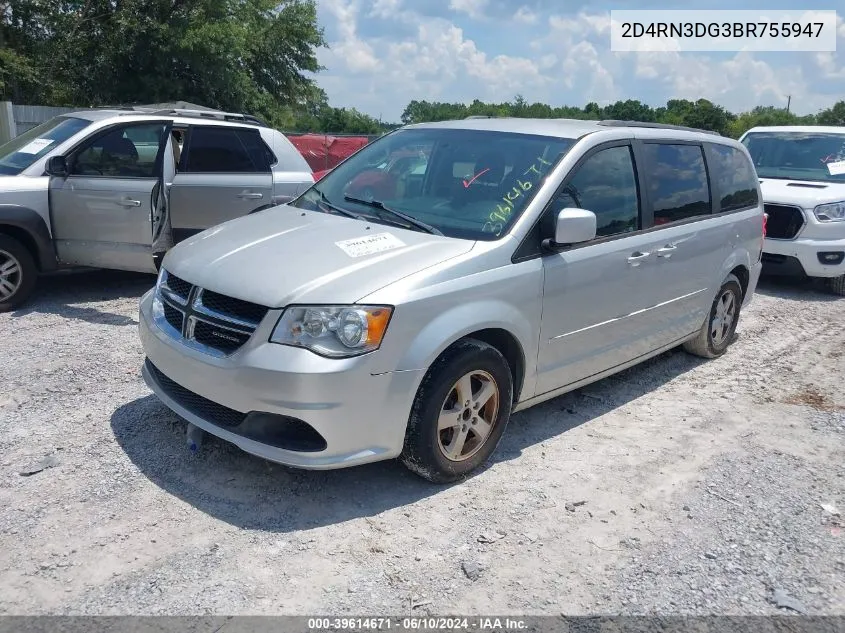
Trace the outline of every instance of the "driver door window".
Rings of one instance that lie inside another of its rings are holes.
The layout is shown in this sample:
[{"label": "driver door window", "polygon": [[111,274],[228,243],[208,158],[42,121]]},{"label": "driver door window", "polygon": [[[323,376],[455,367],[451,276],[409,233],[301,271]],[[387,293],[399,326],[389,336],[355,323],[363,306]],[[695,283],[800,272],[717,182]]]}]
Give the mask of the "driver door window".
[{"label": "driver door window", "polygon": [[597,237],[605,237],[635,231],[640,228],[640,208],[638,190],[632,153],[630,146],[620,146],[600,150],[588,158],[569,179],[568,184],[559,194],[552,207],[555,213],[571,207],[592,211],[597,216]]},{"label": "driver door window", "polygon": [[156,176],[156,167],[160,146],[160,140],[166,124],[161,122],[117,128],[97,137],[77,152],[70,167],[70,176],[101,176],[117,178],[151,178]]}]

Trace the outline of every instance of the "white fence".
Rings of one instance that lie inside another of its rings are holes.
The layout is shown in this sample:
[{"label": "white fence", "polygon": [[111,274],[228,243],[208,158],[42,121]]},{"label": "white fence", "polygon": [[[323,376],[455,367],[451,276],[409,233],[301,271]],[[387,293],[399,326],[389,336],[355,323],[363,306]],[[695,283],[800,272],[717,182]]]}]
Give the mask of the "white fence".
[{"label": "white fence", "polygon": [[0,102],[0,143],[3,143],[56,116],[74,110],[70,108],[44,106],[16,105],[8,102]]}]

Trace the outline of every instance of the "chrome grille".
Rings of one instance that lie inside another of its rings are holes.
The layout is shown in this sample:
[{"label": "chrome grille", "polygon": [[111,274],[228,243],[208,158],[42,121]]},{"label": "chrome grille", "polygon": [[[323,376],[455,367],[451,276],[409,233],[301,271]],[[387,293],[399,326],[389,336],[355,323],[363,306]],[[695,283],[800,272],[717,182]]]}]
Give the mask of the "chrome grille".
[{"label": "chrome grille", "polygon": [[177,296],[186,301],[192,287],[191,284],[174,275],[166,273],[165,278],[166,287],[173,292]]},{"label": "chrome grille", "polygon": [[183,313],[166,302],[164,304],[164,315],[166,322],[181,333],[183,322]]},{"label": "chrome grille", "polygon": [[207,290],[191,284],[163,270],[156,297],[162,302],[162,312],[155,317],[160,327],[189,346],[217,356],[227,356],[241,348],[250,338],[268,311],[267,307]]},{"label": "chrome grille", "polygon": [[211,310],[232,316],[244,321],[257,324],[262,320],[267,311],[266,307],[249,302],[225,296],[205,289],[202,296],[202,305]]}]

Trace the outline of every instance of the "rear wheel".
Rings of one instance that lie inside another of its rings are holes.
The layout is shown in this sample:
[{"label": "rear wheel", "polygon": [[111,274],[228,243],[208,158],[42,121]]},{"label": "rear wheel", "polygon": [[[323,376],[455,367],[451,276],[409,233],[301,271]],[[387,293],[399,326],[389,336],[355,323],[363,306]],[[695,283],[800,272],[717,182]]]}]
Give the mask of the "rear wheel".
[{"label": "rear wheel", "polygon": [[827,279],[826,284],[827,289],[834,294],[841,296],[845,296],[845,275],[841,276]]},{"label": "rear wheel", "polygon": [[684,349],[691,354],[706,358],[715,358],[723,355],[732,342],[739,319],[743,295],[742,288],[738,278],[733,275],[729,275],[721,287],[711,307],[708,317],[696,337],[684,344]]},{"label": "rear wheel", "polygon": [[35,287],[38,273],[33,257],[21,243],[9,236],[0,234],[0,312],[11,311],[24,303],[31,295]]},{"label": "rear wheel", "polygon": [[486,343],[472,339],[466,339],[451,346],[429,369],[418,391],[410,417],[401,459],[409,469],[433,483],[448,483],[466,476],[483,464],[492,455],[506,428],[511,412],[513,388],[510,369],[505,359],[497,349]]}]

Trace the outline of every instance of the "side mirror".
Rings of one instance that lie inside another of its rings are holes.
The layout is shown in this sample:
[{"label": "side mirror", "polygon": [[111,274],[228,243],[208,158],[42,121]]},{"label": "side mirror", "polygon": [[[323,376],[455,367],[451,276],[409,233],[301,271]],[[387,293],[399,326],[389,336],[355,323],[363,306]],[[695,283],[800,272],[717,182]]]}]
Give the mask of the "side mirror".
[{"label": "side mirror", "polygon": [[47,160],[46,170],[47,174],[51,176],[64,177],[68,176],[69,172],[66,158],[63,156],[53,156]]},{"label": "side mirror", "polygon": [[565,208],[558,213],[555,228],[554,245],[566,245],[586,242],[595,239],[597,230],[597,217],[592,211],[576,208]]}]

